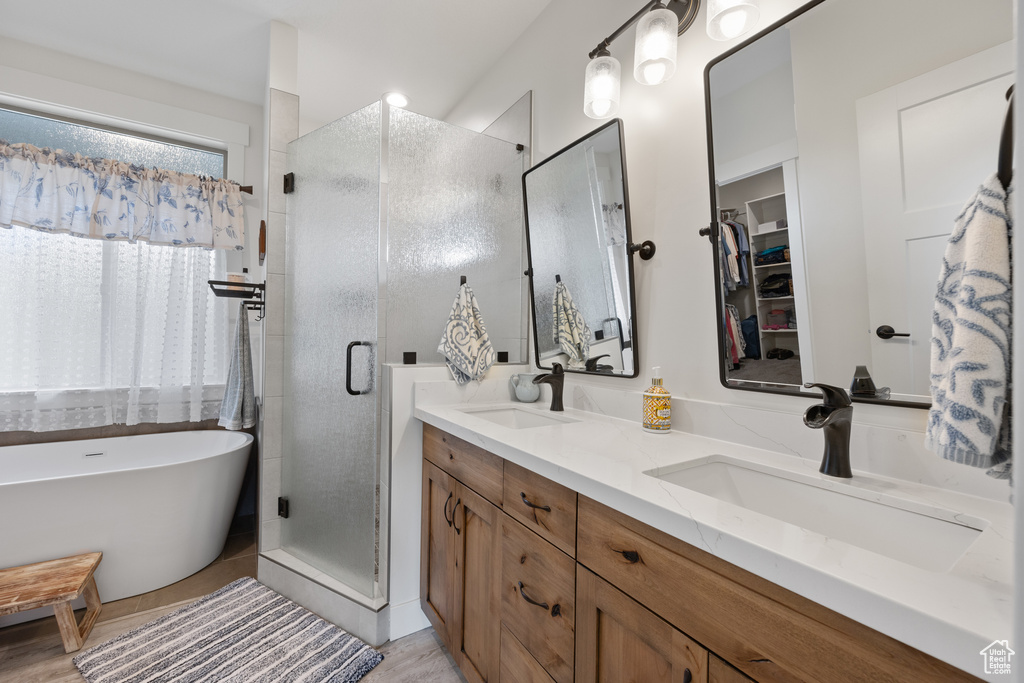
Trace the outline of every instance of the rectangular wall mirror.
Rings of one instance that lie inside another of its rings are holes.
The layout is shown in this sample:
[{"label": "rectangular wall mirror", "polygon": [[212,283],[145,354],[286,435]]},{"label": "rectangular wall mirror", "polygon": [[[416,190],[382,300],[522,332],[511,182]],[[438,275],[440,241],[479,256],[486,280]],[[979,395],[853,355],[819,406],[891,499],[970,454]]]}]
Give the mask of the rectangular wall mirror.
[{"label": "rectangular wall mirror", "polygon": [[818,0],[710,63],[705,72],[715,265],[722,381],[729,388],[799,394],[805,381],[851,387],[857,366],[866,366],[878,391],[854,400],[928,408],[932,308],[942,257],[955,217],[978,187],[996,170],[1007,92],[1014,79],[1013,0],[966,3],[956,0]]},{"label": "rectangular wall mirror", "polygon": [[628,250],[631,236],[621,120],[615,119],[541,162],[523,175],[532,312],[537,366],[550,369],[553,363],[560,363],[566,371],[626,377],[638,376],[633,268]]}]

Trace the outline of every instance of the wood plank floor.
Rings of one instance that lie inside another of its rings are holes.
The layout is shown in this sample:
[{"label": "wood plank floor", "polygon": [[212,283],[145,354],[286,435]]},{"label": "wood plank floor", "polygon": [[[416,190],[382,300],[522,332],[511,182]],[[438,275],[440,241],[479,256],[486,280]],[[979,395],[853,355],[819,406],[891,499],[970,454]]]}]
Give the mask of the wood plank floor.
[{"label": "wood plank floor", "polygon": [[[250,536],[230,537],[224,551],[218,560],[200,572],[177,583],[150,593],[104,604],[99,621],[86,642],[84,649],[97,645],[131,629],[140,626],[244,576],[255,576],[256,566],[255,547]],[[71,661],[77,653],[65,654],[55,618],[51,617],[0,629],[0,683],[82,683],[83,679]],[[457,683],[465,681],[434,631],[428,628],[399,640],[387,643],[378,649],[385,655],[384,661],[362,680],[370,683],[419,683],[423,681],[434,683]]]}]

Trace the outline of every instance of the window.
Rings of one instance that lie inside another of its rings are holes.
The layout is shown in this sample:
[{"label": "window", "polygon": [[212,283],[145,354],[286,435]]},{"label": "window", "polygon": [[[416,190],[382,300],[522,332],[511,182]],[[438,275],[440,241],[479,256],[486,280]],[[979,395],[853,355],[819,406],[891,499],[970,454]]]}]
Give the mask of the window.
[{"label": "window", "polygon": [[[192,421],[217,417],[227,370],[228,303],[212,296],[206,280],[226,278],[224,251],[86,239],[16,227],[0,230],[0,431],[19,430],[45,431],[119,423]],[[0,109],[0,138],[147,166],[216,177],[224,175],[225,155],[221,152],[184,146],[17,111]]]}]

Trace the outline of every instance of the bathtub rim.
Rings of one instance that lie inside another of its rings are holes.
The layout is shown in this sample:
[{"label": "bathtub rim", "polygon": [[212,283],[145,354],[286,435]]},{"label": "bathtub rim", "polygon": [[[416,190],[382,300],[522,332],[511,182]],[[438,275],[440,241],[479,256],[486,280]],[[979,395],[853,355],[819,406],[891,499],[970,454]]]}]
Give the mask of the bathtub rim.
[{"label": "bathtub rim", "polygon": [[153,464],[136,464],[132,466],[98,471],[79,471],[63,472],[56,476],[36,477],[5,481],[0,477],[0,489],[14,485],[73,478],[101,476],[123,471],[152,470],[176,466],[189,462],[194,462],[229,454],[245,448],[252,448],[255,441],[254,435],[244,431],[204,429],[200,430],[185,430],[170,432],[157,432],[145,434],[105,437],[100,437],[93,439],[75,439],[63,441],[41,442],[29,444],[18,444],[0,447],[0,454],[6,449],[24,448],[29,449],[37,447],[41,449],[66,444],[82,444],[110,440],[124,440],[151,439],[179,434],[193,434],[203,432],[227,433],[244,437],[238,445],[220,450],[200,453],[193,457]]}]

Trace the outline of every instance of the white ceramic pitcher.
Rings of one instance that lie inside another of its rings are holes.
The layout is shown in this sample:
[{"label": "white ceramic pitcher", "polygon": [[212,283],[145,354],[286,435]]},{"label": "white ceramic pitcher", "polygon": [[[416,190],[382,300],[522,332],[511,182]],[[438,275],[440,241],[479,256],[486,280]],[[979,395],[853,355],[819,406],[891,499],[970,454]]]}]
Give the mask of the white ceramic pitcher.
[{"label": "white ceramic pitcher", "polygon": [[540,396],[540,386],[532,382],[536,375],[522,374],[513,374],[510,378],[510,385],[513,387],[517,400],[521,402],[536,402]]}]

